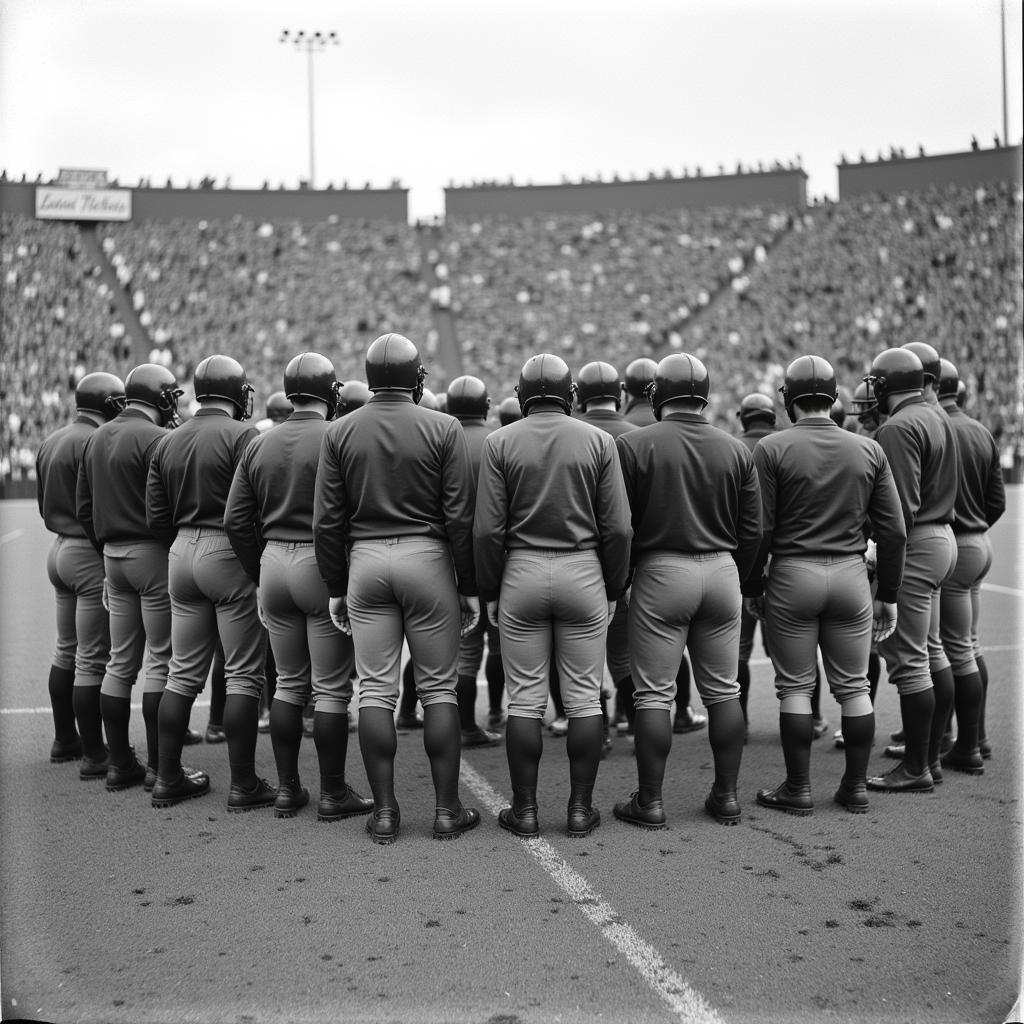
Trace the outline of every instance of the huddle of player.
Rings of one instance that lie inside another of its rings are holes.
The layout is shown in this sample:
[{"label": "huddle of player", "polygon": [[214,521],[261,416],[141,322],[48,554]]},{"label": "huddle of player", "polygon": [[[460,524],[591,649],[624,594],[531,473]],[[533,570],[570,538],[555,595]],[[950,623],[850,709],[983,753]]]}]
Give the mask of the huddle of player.
[{"label": "huddle of player", "polygon": [[[48,679],[55,731],[51,762],[81,760],[80,775],[115,791],[142,785],[158,808],[209,793],[209,775],[181,764],[192,706],[207,680],[218,644],[223,653],[230,812],[273,806],[276,817],[293,818],[311,799],[297,768],[305,706],[312,696],[322,822],[364,814],[374,842],[393,843],[402,823],[393,777],[401,653],[407,642],[435,793],[434,837],[450,839],[480,824],[459,796],[460,749],[500,740],[475,724],[476,682],[485,637],[505,679],[505,738],[513,802],[499,814],[499,826],[525,839],[541,833],[536,784],[552,678],[564,709],[570,781],[565,827],[570,838],[588,836],[601,822],[592,795],[610,721],[602,690],[606,663],[615,686],[617,715],[634,736],[638,789],[613,807],[615,818],[646,829],[666,827],[661,787],[672,742],[677,680],[685,653],[707,713],[715,776],[704,809],[723,825],[741,821],[738,780],[745,739],[751,641],[759,619],[775,673],[785,780],[756,794],[759,805],[799,815],[814,813],[809,769],[819,651],[828,687],[841,707],[845,772],[833,799],[853,814],[867,811],[869,791],[931,793],[945,768],[980,776],[989,751],[984,729],[985,667],[977,642],[978,590],[992,560],[986,532],[1005,510],[998,454],[990,433],[959,408],[957,370],[923,342],[881,352],[853,397],[860,430],[842,428],[835,372],[821,355],[804,355],[789,364],[780,394],[792,427],[777,431],[772,398],[753,393],[741,403],[739,438],[711,425],[703,415],[712,387],[707,366],[686,352],[629,364],[624,380],[608,362],[590,362],[573,375],[561,357],[544,353],[526,360],[497,430],[487,424],[490,400],[479,378],[459,376],[439,398],[426,393],[419,351],[405,336],[387,333],[366,350],[366,382],[339,383],[328,357],[305,351],[285,367],[283,421],[251,425],[252,392],[241,364],[226,355],[210,355],[195,369],[196,414],[178,422],[178,382],[164,366],[142,363],[125,378],[90,372],[77,385],[75,421],[46,438],[37,459],[39,509],[54,538],[47,568],[57,596],[57,647]],[[899,695],[903,726],[896,768],[868,777],[880,656]],[[278,785],[257,776],[255,757],[268,642],[278,675],[269,718]],[[359,693],[358,740],[372,798],[360,797],[345,780],[353,682]],[[130,696],[141,671],[147,758],[142,764],[129,741]],[[500,695],[492,691],[490,725],[501,724]]]}]

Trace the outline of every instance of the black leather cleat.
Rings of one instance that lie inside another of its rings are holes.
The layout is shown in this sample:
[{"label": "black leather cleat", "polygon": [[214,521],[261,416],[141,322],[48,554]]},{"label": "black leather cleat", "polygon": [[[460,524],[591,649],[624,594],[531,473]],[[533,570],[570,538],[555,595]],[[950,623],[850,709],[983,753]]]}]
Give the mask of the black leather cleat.
[{"label": "black leather cleat", "polygon": [[157,777],[156,769],[148,766],[147,765],[145,777],[143,784],[144,792],[151,793],[155,786]]},{"label": "black leather cleat", "polygon": [[217,725],[212,723],[207,726],[204,739],[207,744],[218,744],[226,742],[226,734],[222,725]]},{"label": "black leather cleat", "polygon": [[106,778],[109,762],[105,757],[103,761],[97,761],[91,758],[87,755],[83,755],[79,770],[79,776],[81,780],[88,781]]},{"label": "black leather cleat", "polygon": [[151,801],[153,808],[162,808],[169,807],[184,801],[205,795],[210,789],[210,779],[206,773],[198,770],[183,767],[178,779],[170,783],[163,782],[157,777],[152,792]]},{"label": "black leather cleat", "polygon": [[501,734],[493,732],[477,727],[471,730],[463,730],[461,734],[461,747],[468,748],[494,746],[500,743],[502,739]]},{"label": "black leather cleat", "polygon": [[121,791],[142,784],[146,777],[146,766],[142,765],[132,753],[130,762],[124,766],[119,766],[112,763],[108,765],[106,777],[106,790],[110,792]]},{"label": "black leather cleat", "polygon": [[901,760],[905,757],[906,751],[905,743],[894,743],[886,746],[883,750],[883,756],[896,760]]},{"label": "black leather cleat", "polygon": [[944,775],[939,761],[935,761],[928,766],[931,773],[934,785],[938,785],[944,783]]},{"label": "black leather cleat", "polygon": [[300,783],[279,785],[274,803],[274,815],[278,818],[294,818],[300,809],[308,805],[310,797],[308,789],[298,784]]},{"label": "black leather cleat", "polygon": [[735,791],[730,792],[723,795],[718,794],[712,789],[707,797],[704,805],[706,812],[722,825],[737,825],[741,820],[741,811]]},{"label": "black leather cleat", "polygon": [[756,802],[761,806],[782,811],[797,816],[808,816],[813,814],[813,801],[810,788],[792,788],[787,780],[774,789],[770,790],[766,789],[759,790],[756,795]]},{"label": "black leather cleat", "polygon": [[517,811],[514,805],[501,810],[498,815],[498,823],[500,827],[522,838],[531,838],[540,835],[537,806],[528,806]]},{"label": "black leather cleat", "polygon": [[198,730],[190,728],[188,728],[183,738],[183,746],[201,744],[204,740],[204,734]]},{"label": "black leather cleat", "polygon": [[979,739],[979,750],[984,761],[992,758],[992,747],[987,738],[983,737]]},{"label": "black leather cleat", "polygon": [[866,783],[862,782],[851,786],[841,781],[834,795],[834,801],[851,813],[858,814],[868,813],[869,805]]},{"label": "black leather cleat", "polygon": [[591,806],[580,804],[570,804],[567,813],[567,835],[571,838],[581,838],[590,835],[600,824],[600,811]]},{"label": "black leather cleat", "polygon": [[253,786],[247,789],[237,785],[231,785],[227,803],[227,811],[232,812],[246,812],[251,810],[273,805],[277,796],[277,790],[264,779],[258,778]]},{"label": "black leather cleat", "polygon": [[673,723],[673,733],[678,734],[682,734],[702,729],[707,725],[707,717],[694,711],[690,705],[675,715]]},{"label": "black leather cleat", "polygon": [[383,807],[374,811],[366,823],[366,830],[374,842],[381,845],[387,845],[392,843],[397,839],[400,828],[400,813],[399,808]]},{"label": "black leather cleat", "polygon": [[869,778],[866,785],[869,790],[891,793],[929,793],[934,792],[934,780],[928,768],[918,775],[911,774],[907,770],[903,761],[884,775]]},{"label": "black leather cleat", "polygon": [[82,758],[83,754],[81,739],[77,735],[71,740],[65,740],[55,739],[52,743],[49,756],[50,762],[54,764],[65,763]]},{"label": "black leather cleat", "polygon": [[469,808],[462,806],[457,813],[441,806],[436,808],[433,829],[433,838],[441,840],[446,840],[454,838],[474,828],[479,824],[480,818],[479,812],[474,808]]},{"label": "black leather cleat", "polygon": [[318,805],[317,820],[323,822],[335,822],[346,818],[367,814],[373,810],[373,799],[362,797],[348,785],[344,790],[338,793],[331,793],[321,792]]},{"label": "black leather cleat", "polygon": [[941,756],[940,763],[942,768],[975,776],[984,775],[984,759],[979,749],[970,752],[958,751],[955,747]]},{"label": "black leather cleat", "polygon": [[653,800],[646,804],[640,804],[638,792],[634,792],[628,801],[618,802],[613,805],[613,814],[616,819],[635,826],[650,830],[660,830],[666,828],[666,817],[661,799]]}]

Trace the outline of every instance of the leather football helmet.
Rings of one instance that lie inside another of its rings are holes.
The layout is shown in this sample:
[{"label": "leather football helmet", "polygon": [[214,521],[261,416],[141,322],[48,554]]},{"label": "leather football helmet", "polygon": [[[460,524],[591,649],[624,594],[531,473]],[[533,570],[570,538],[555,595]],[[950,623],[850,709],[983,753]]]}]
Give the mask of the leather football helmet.
[{"label": "leather football helmet", "polygon": [[479,417],[486,417],[491,404],[485,383],[477,377],[470,375],[464,375],[456,378],[450,383],[447,392],[447,407],[445,411],[454,416]]},{"label": "leather football helmet", "polygon": [[835,371],[828,361],[818,355],[805,355],[793,360],[787,368],[783,385],[779,388],[788,416],[794,421],[793,404],[798,398],[814,396],[827,399],[833,404],[838,396],[838,389]]},{"label": "leather football helmet", "polygon": [[661,408],[666,402],[676,399],[696,399],[706,406],[708,402],[710,391],[710,378],[706,366],[696,357],[686,353],[674,353],[665,357],[656,365],[655,374],[646,391],[656,419],[660,421],[662,417]]},{"label": "leather football helmet", "polygon": [[586,364],[579,370],[576,381],[577,387],[577,399],[584,412],[589,401],[602,398],[614,399],[616,410],[620,409],[624,383],[614,366],[606,362],[594,361]]},{"label": "leather football helmet", "polygon": [[340,383],[337,379],[334,366],[329,358],[314,352],[305,352],[296,356],[288,363],[284,373],[284,389],[287,399],[292,402],[297,399],[313,399],[327,403],[327,417],[329,421],[335,414]]},{"label": "leather football helmet", "polygon": [[84,375],[78,382],[75,392],[75,404],[77,409],[99,413],[107,422],[115,417],[124,409],[126,402],[125,385],[118,376],[105,372],[94,372]]},{"label": "leather football helmet", "polygon": [[522,412],[517,397],[509,396],[504,399],[500,402],[497,410],[500,424],[504,426],[522,419]]},{"label": "leather football helmet", "polygon": [[933,386],[937,389],[941,371],[941,361],[937,350],[929,344],[924,342],[909,342],[902,346],[917,355],[921,361],[924,371],[925,387]]},{"label": "leather football helmet", "polygon": [[244,369],[235,359],[224,355],[211,355],[202,360],[196,368],[193,383],[196,399],[201,403],[203,399],[214,398],[230,402],[235,408],[234,419],[245,420],[252,416],[254,389],[248,383]]},{"label": "leather football helmet", "polygon": [[771,398],[759,392],[747,394],[742,400],[736,414],[745,430],[752,421],[763,419],[773,426],[776,424],[776,414],[775,405]]},{"label": "leather football helmet", "polygon": [[528,415],[528,406],[540,400],[554,400],[561,405],[568,416],[571,412],[576,390],[568,365],[557,355],[543,353],[531,357],[523,366],[516,391],[523,416]]},{"label": "leather football helmet", "polygon": [[423,383],[427,373],[421,362],[418,348],[407,338],[395,332],[378,337],[368,348],[365,359],[366,381],[371,392],[388,389],[410,391],[415,402],[419,403],[423,392]]},{"label": "leather football helmet", "polygon": [[267,399],[265,408],[266,410],[266,417],[276,424],[283,422],[289,418],[293,411],[292,406],[287,397],[284,391],[274,391]]},{"label": "leather football helmet", "polygon": [[856,388],[853,395],[852,403],[855,414],[859,416],[863,413],[876,409],[878,405],[871,383],[864,379]]},{"label": "leather football helmet", "polygon": [[960,379],[957,367],[949,360],[941,359],[937,388],[939,397],[957,397]]},{"label": "leather football helmet", "polygon": [[185,392],[178,386],[174,374],[164,366],[153,363],[144,363],[132,369],[125,380],[125,389],[126,403],[134,402],[152,407],[159,413],[160,425],[167,426],[176,418],[178,400]]},{"label": "leather football helmet", "polygon": [[339,418],[365,405],[372,398],[372,393],[363,381],[353,380],[344,383],[339,390],[338,395],[336,418]]},{"label": "leather football helmet", "polygon": [[967,397],[967,387],[965,382],[960,378],[957,388],[956,403],[962,410],[965,406]]},{"label": "leather football helmet", "polygon": [[905,347],[888,349],[877,355],[872,364],[868,375],[863,379],[871,385],[881,413],[886,414],[890,413],[890,399],[892,395],[905,392],[922,391],[924,387],[924,369],[921,360],[911,349]]},{"label": "leather football helmet", "polygon": [[624,382],[626,392],[634,399],[639,400],[645,396],[649,385],[653,381],[658,365],[652,358],[642,357],[631,361],[626,368]]}]

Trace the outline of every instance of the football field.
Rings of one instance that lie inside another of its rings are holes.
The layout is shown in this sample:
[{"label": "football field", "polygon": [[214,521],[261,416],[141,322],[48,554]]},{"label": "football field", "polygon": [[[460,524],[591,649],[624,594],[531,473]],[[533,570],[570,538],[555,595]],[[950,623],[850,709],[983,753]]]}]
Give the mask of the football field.
[{"label": "football field", "polygon": [[[983,591],[981,638],[989,670],[988,734],[994,751],[982,778],[948,772],[933,796],[872,795],[868,815],[850,815],[831,801],[844,764],[830,737],[839,722],[838,705],[826,694],[821,707],[833,725],[812,751],[814,815],[798,818],[759,808],[753,794],[784,777],[771,670],[758,640],[752,665],[751,730],[740,776],[741,825],[723,829],[702,812],[712,773],[706,730],[675,736],[665,787],[668,830],[644,832],[614,820],[611,806],[636,788],[632,747],[621,737],[602,763],[594,796],[603,825],[587,839],[571,840],[563,832],[569,779],[563,740],[546,735],[539,790],[542,838],[524,842],[499,829],[495,816],[510,796],[504,746],[463,752],[462,796],[482,812],[481,827],[450,843],[432,840],[433,790],[420,734],[401,733],[396,773],[403,833],[390,848],[371,844],[360,819],[318,824],[313,807],[280,821],[268,810],[227,814],[227,746],[186,747],[185,762],[211,772],[212,793],[167,810],[155,810],[141,789],[109,794],[101,782],[80,782],[76,764],[51,765],[47,676],[54,643],[54,597],[44,567],[50,541],[32,501],[0,502],[0,977],[3,1017],[68,1022],[447,1022],[483,1024],[562,1022],[839,1022],[999,1022],[1020,1018],[1022,889],[1021,684],[1024,673],[1024,573],[1021,555],[1022,487],[1008,487],[1008,512],[991,534],[996,557]],[[898,700],[882,674],[872,775],[891,766],[880,753],[899,723]],[[348,754],[349,780],[364,795],[369,792],[354,735]],[[300,760],[304,783],[317,792],[316,753],[307,739]],[[257,750],[257,771],[275,781],[270,737],[263,735]],[[146,750],[140,708],[134,707],[133,743]],[[193,726],[206,727],[206,694],[193,711]]]}]

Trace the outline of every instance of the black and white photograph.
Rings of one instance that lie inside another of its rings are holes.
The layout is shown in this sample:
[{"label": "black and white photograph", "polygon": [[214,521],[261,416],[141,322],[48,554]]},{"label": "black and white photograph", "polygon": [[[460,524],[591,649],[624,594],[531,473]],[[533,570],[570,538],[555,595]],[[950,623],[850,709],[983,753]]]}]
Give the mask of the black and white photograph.
[{"label": "black and white photograph", "polygon": [[1020,0],[562,0],[347,0],[0,0],[0,1021],[96,1024],[1005,1024],[1024,1021],[1024,67]]}]

